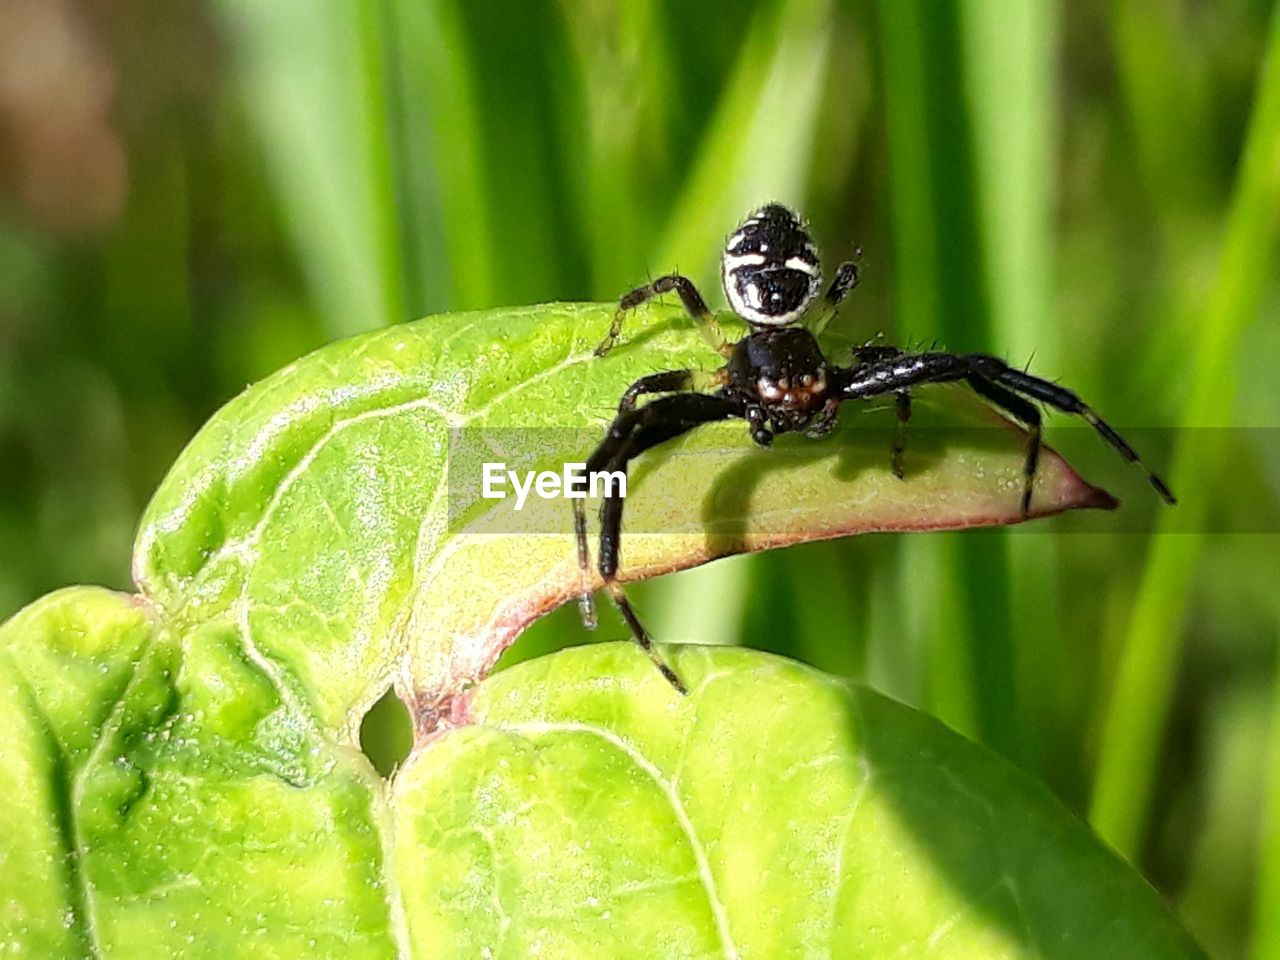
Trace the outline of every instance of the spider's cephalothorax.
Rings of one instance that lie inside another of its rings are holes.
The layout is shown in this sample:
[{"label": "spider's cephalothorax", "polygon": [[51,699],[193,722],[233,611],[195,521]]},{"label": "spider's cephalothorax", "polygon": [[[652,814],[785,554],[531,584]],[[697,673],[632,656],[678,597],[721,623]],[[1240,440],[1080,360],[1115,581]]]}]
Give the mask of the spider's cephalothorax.
[{"label": "spider's cephalothorax", "polygon": [[748,412],[748,420],[753,423],[753,438],[763,445],[769,445],[774,434],[803,429],[827,406],[830,384],[827,374],[827,365],[816,340],[808,330],[798,327],[757,330],[736,344],[720,378],[724,380],[723,393],[739,400]]},{"label": "spider's cephalothorax", "polygon": [[[752,213],[729,238],[723,255],[722,276],[726,296],[735,313],[750,325],[749,335],[729,344],[692,281],[671,273],[622,296],[609,332],[595,352],[603,356],[618,339],[626,313],[654,296],[674,291],[726,363],[714,372],[671,370],[640,378],[623,393],[616,416],[586,465],[587,472],[626,471],[629,461],[648,449],[709,422],[736,418],[746,421],[753,441],[767,447],[776,434],[801,431],[814,438],[830,431],[842,402],[893,395],[899,427],[890,462],[893,473],[902,478],[905,428],[911,414],[910,389],[922,384],[961,381],[1028,430],[1021,505],[1023,518],[1029,513],[1041,442],[1041,404],[1082,417],[1129,462],[1143,466],[1133,448],[1073,392],[1054,383],[1013,368],[992,355],[938,352],[910,353],[888,345],[871,344],[854,350],[848,367],[829,363],[815,338],[859,279],[855,262],[841,263],[822,299],[822,309],[811,330],[798,325],[818,299],[823,285],[817,252],[800,218],[789,208],[773,202]],[[623,499],[612,493],[602,503],[598,566],[602,579],[636,640],[677,690],[685,690],[679,678],[660,658],[617,581]],[[586,577],[590,560],[582,500],[574,502],[579,562]],[[1166,503],[1176,502],[1168,487],[1148,469],[1148,479]],[[594,625],[594,610],[585,588],[581,607],[588,626]],[[640,407],[636,401],[646,394],[666,394]]]}]

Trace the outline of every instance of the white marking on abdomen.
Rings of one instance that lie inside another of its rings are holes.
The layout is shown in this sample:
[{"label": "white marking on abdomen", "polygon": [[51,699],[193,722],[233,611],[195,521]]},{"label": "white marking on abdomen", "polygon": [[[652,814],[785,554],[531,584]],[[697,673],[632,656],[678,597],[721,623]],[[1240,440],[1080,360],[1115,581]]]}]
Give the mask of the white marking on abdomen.
[{"label": "white marking on abdomen", "polygon": [[727,273],[731,273],[744,266],[758,266],[763,264],[767,261],[766,257],[758,253],[736,255],[726,254],[724,258],[724,268]]},{"label": "white marking on abdomen", "polygon": [[799,271],[811,276],[817,276],[819,272],[819,267],[798,256],[792,256],[787,259],[784,264],[786,268]]}]

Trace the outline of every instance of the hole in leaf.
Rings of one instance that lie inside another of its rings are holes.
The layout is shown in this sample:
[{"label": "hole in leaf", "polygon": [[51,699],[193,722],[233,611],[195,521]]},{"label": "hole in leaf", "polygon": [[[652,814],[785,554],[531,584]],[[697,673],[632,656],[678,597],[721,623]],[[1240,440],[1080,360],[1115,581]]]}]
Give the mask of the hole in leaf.
[{"label": "hole in leaf", "polygon": [[393,688],[389,687],[362,719],[359,736],[361,748],[379,774],[385,778],[391,775],[404,761],[411,751],[413,740],[412,721],[407,707],[396,695]]}]

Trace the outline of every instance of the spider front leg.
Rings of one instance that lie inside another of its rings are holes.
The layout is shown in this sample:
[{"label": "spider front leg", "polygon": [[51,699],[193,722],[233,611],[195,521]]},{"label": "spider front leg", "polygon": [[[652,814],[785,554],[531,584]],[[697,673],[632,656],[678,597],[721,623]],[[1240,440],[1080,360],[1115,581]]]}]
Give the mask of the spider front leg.
[{"label": "spider front leg", "polygon": [[[618,415],[634,411],[639,397],[653,393],[672,393],[691,390],[700,390],[724,383],[727,378],[725,369],[711,373],[691,370],[665,371],[640,378],[625,391],[619,402]],[[580,616],[584,627],[593,631],[598,624],[595,606],[589,586],[590,557],[585,509],[582,499],[575,499],[573,503],[575,535],[579,565],[581,573],[579,599]]]},{"label": "spider front leg", "polygon": [[677,370],[661,372],[643,377],[634,382],[624,393],[619,403],[618,410],[620,414],[633,410],[639,397],[647,394],[660,393],[673,393],[685,391],[702,391],[727,382],[727,371],[723,368],[714,372],[690,370]]},{"label": "spider front leg", "polygon": [[[605,437],[585,465],[587,474],[608,471],[626,473],[629,462],[646,450],[690,431],[702,424],[744,415],[740,405],[726,398],[696,393],[679,393],[658,399],[641,408],[621,413],[611,424]],[[633,638],[677,691],[687,694],[687,689],[679,677],[655,650],[650,636],[633,609],[616,577],[620,559],[621,529],[624,499],[615,486],[610,486],[600,508],[601,528],[598,568],[605,587],[628,626]],[[579,561],[585,565],[588,561],[585,537],[585,515],[580,501],[575,500],[575,513],[584,518],[579,526]]]},{"label": "spider front leg", "polygon": [[723,356],[728,357],[733,350],[695,285],[687,278],[679,274],[668,274],[658,278],[651,283],[631,290],[620,299],[608,333],[594,351],[596,356],[603,356],[614,346],[621,333],[626,314],[651,298],[674,291],[679,295],[686,311],[697,323],[704,337],[712,347]]}]

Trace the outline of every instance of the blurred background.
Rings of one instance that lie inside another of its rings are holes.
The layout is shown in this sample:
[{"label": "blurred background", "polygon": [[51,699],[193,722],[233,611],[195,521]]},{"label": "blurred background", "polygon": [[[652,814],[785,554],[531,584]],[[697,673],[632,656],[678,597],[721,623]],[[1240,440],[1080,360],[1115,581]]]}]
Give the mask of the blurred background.
[{"label": "blurred background", "polygon": [[[612,299],[646,277],[679,266],[721,307],[715,263],[725,236],[754,203],[779,198],[804,209],[830,262],[863,248],[864,281],[837,321],[841,333],[996,352],[1075,387],[1118,426],[1135,430],[1184,502],[1170,512],[1088,432],[1051,418],[1048,439],[1127,501],[1126,511],[1078,525],[953,535],[871,536],[731,560],[641,586],[635,598],[659,639],[747,644],[785,653],[918,704],[1041,778],[1149,877],[1214,956],[1280,958],[1280,591],[1276,513],[1280,482],[1279,421],[1280,30],[1272,2],[984,0],[625,0],[271,0],[5,0],[0,5],[0,619],[51,588],[82,581],[126,588],[132,529],[152,489],[198,425],[245,385],[328,340],[435,312],[563,299]],[[508,660],[589,639],[566,608],[533,627]]]}]

